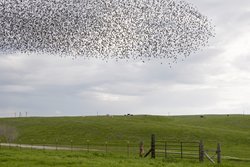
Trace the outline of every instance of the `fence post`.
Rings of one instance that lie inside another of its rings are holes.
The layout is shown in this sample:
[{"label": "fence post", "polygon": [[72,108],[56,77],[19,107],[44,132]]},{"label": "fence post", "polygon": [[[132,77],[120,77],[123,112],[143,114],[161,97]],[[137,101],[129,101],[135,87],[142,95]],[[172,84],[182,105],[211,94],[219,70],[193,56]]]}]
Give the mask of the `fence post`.
[{"label": "fence post", "polygon": [[151,139],[151,158],[155,158],[155,136],[156,135],[152,134]]},{"label": "fence post", "polygon": [[165,140],[165,160],[167,157],[167,142]]},{"label": "fence post", "polygon": [[58,139],[56,139],[56,152],[58,149]]},{"label": "fence post", "polygon": [[105,144],[105,148],[106,152],[107,155],[108,149],[108,142],[106,140]]},{"label": "fence post", "polygon": [[204,145],[202,139],[199,144],[199,160],[200,162],[204,162]]},{"label": "fence post", "polygon": [[43,139],[43,152],[45,152],[45,139]]},{"label": "fence post", "polygon": [[183,157],[183,143],[181,141],[180,145],[181,143],[181,160]]},{"label": "fence post", "polygon": [[139,145],[139,152],[140,150],[139,155],[141,157],[143,157],[144,151],[144,144],[142,140]]},{"label": "fence post", "polygon": [[87,140],[87,152],[89,152],[89,140]]},{"label": "fence post", "polygon": [[31,139],[31,151],[33,147],[33,141],[35,140]]},{"label": "fence post", "polygon": [[71,139],[70,143],[71,141],[71,153],[73,150],[73,144],[72,143],[73,141]]},{"label": "fence post", "polygon": [[130,154],[130,142],[128,140],[127,145],[127,155],[129,158]]},{"label": "fence post", "polygon": [[217,163],[220,164],[221,162],[221,146],[219,142],[217,145],[217,152],[216,150],[217,156]]},{"label": "fence post", "polygon": [[19,150],[21,150],[22,146],[22,144],[20,143],[22,143],[20,138],[19,143]]}]

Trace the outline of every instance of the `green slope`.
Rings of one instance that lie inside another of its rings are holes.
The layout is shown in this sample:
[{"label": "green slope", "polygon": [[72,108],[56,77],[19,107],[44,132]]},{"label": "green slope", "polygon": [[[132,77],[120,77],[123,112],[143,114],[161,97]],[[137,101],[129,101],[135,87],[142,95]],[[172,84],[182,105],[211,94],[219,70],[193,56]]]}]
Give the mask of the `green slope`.
[{"label": "green slope", "polygon": [[[216,143],[220,142],[222,146],[223,155],[235,157],[246,158],[250,157],[250,116],[206,116],[202,118],[198,116],[162,117],[163,116],[120,116],[78,117],[41,118],[5,118],[0,119],[0,127],[11,127],[12,131],[16,131],[16,138],[12,141],[18,144],[18,142],[30,144],[40,144],[44,143],[49,144],[54,144],[57,139],[59,144],[67,145],[72,140],[74,145],[82,145],[88,140],[92,143],[103,143],[107,141],[110,143],[119,143],[123,144],[130,140],[130,143],[138,144],[139,140],[149,144],[150,142],[150,136],[153,132],[157,137],[157,139],[194,140],[204,140],[206,146],[216,148]],[[7,139],[2,137],[2,141]]]},{"label": "green slope", "polygon": [[5,149],[0,150],[0,166],[3,167],[219,167],[249,167],[248,163],[240,162],[226,162],[224,161],[222,165],[214,165],[208,162],[207,163],[203,163],[187,161],[166,161],[162,159],[138,158],[139,157],[134,158],[130,158],[118,156],[110,154],[106,155],[107,154],[88,153],[84,152],[54,151],[45,151],[45,152],[38,150],[20,150],[11,148],[13,149]]}]

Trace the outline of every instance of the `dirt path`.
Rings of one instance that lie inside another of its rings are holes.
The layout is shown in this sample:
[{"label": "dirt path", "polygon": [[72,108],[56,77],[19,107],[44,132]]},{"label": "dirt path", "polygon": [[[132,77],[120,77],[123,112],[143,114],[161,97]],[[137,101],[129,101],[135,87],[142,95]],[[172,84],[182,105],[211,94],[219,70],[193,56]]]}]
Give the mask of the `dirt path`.
[{"label": "dirt path", "polygon": [[53,146],[39,145],[35,145],[23,144],[7,143],[0,143],[0,146],[9,147],[27,148],[33,149],[48,150],[61,150],[78,151],[87,151],[98,152],[102,152],[105,150],[91,149],[86,149],[78,147],[69,147],[57,146]]}]

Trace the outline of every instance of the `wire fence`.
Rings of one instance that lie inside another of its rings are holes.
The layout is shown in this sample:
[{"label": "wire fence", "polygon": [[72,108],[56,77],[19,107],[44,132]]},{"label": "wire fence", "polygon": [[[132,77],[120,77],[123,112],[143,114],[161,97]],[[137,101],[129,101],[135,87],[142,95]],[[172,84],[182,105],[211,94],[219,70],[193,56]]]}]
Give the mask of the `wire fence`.
[{"label": "wire fence", "polygon": [[194,142],[176,141],[164,141],[158,140],[156,146],[156,156],[158,157],[171,158],[175,158],[173,159],[179,158],[184,159],[182,158],[189,159],[194,159],[198,160],[200,155],[200,151],[199,146],[200,148],[200,143],[198,142]]},{"label": "wire fence", "polygon": [[[141,142],[131,142],[127,141],[121,142],[118,143],[105,141],[106,142],[90,142],[90,140],[87,140],[81,144],[74,144],[72,140],[71,139],[68,143],[66,142],[60,143],[59,140],[55,140],[55,144],[47,144],[46,145],[45,140],[39,141],[41,142],[32,140],[29,144],[20,142],[16,143],[10,142],[5,143],[0,141],[0,149],[3,148],[11,149],[14,147],[20,149],[20,150],[25,149],[29,149],[33,150],[34,149],[46,151],[49,150],[61,151],[59,150],[69,151],[94,152],[108,154],[116,154],[125,156],[130,157],[136,157],[140,156],[140,150],[139,146]],[[145,149],[149,149],[150,145],[149,144],[144,146]]]}]

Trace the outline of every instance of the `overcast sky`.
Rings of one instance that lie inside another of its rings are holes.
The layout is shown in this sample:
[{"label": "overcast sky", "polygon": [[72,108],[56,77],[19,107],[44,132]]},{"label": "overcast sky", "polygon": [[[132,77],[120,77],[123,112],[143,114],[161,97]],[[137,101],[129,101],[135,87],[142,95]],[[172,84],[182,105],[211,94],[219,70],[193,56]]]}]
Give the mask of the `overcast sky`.
[{"label": "overcast sky", "polygon": [[138,114],[175,115],[204,114],[244,114],[250,114],[250,18],[250,0],[188,0],[197,7],[200,12],[212,19],[212,24],[216,26],[216,38],[209,40],[210,45],[199,52],[192,55],[183,62],[176,63],[170,69],[168,65],[153,61],[143,63],[134,61],[130,62],[106,62],[95,60],[86,60],[79,58],[75,60],[48,55],[28,55],[23,54],[13,55],[0,55],[0,117],[12,116],[16,113],[22,112],[24,116],[26,111],[29,116],[47,116],[98,115],[112,114],[118,115],[127,113]]}]

